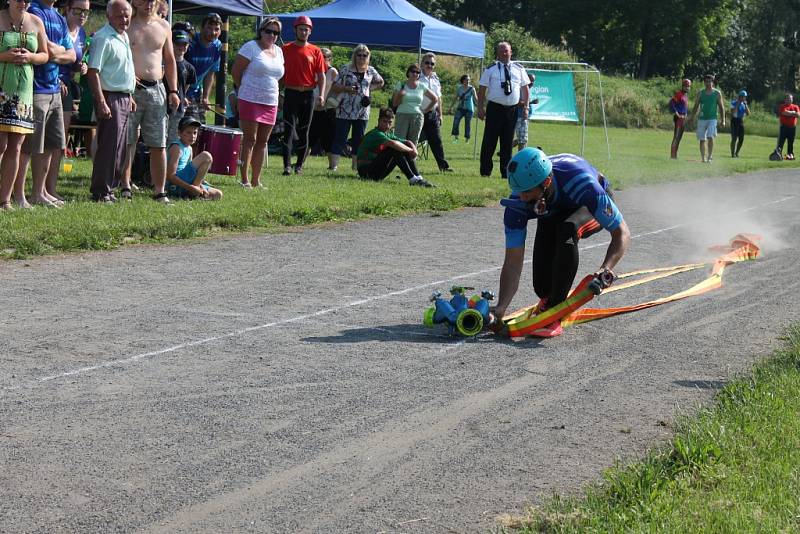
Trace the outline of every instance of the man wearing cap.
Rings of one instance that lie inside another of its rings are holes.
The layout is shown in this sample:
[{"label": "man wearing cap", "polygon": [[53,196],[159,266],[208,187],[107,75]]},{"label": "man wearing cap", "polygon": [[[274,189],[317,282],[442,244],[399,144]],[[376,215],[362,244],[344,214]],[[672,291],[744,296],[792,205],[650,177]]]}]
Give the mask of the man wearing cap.
[{"label": "man wearing cap", "polygon": [[[704,77],[704,90],[699,92],[693,110],[693,116],[697,116],[700,110],[696,133],[700,148],[701,160],[703,162],[711,163],[713,158],[714,139],[717,135],[717,129],[718,115],[721,119],[721,126],[725,127],[725,111],[721,92],[714,87],[714,76],[709,74]],[[706,143],[708,149],[706,158]]]},{"label": "man wearing cap", "polygon": [[196,81],[186,95],[191,102],[188,112],[195,116],[201,123],[205,123],[205,111],[211,108],[209,100],[214,83],[214,74],[220,70],[220,61],[222,44],[219,38],[222,26],[222,19],[218,13],[208,13],[202,21],[200,32],[196,33],[185,55],[186,60],[194,67],[196,74]]},{"label": "man wearing cap", "polygon": [[690,90],[692,82],[688,78],[682,81],[681,89],[676,92],[669,102],[669,107],[673,115],[674,128],[673,137],[671,148],[671,159],[677,159],[677,155],[679,147],[685,128],[685,123],[688,110],[688,94]]},{"label": "man wearing cap", "polygon": [[185,113],[188,102],[186,95],[187,89],[193,86],[196,82],[196,72],[192,64],[187,61],[184,56],[190,43],[190,37],[188,33],[182,30],[173,30],[172,35],[172,39],[176,63],[178,83],[177,87],[180,103],[178,108],[169,116],[168,143],[174,142],[178,137],[178,126]]},{"label": "man wearing cap", "polygon": [[106,7],[107,24],[94,34],[88,63],[87,80],[93,96],[97,121],[97,149],[94,157],[90,189],[94,200],[98,202],[114,202],[113,190],[121,183],[124,168],[127,140],[128,114],[135,105],[131,97],[135,87],[135,71],[127,31],[131,16],[131,7],[126,0],[110,0]]},{"label": "man wearing cap", "polygon": [[[296,18],[293,24],[295,35],[295,41],[285,44],[282,48],[284,58],[285,72],[283,79],[284,89],[283,118],[286,129],[283,146],[284,175],[289,175],[293,171],[301,175],[304,161],[309,151],[309,131],[315,105],[324,105],[326,63],[321,50],[316,46],[307,42],[313,27],[310,17],[303,15]],[[298,152],[296,164],[292,166],[291,159],[294,151]],[[318,93],[313,92],[318,87]]]},{"label": "man wearing cap", "polygon": [[[613,200],[609,181],[584,159],[573,154],[560,154],[548,157],[539,149],[528,147],[517,153],[508,166],[508,178],[512,193],[509,198],[500,201],[505,207],[504,220],[506,243],[505,260],[501,271],[498,301],[493,314],[501,320],[518,289],[523,264],[528,221],[537,218],[533,255],[533,287],[540,299],[536,312],[541,313],[565,300],[577,273],[579,256],[578,241],[594,234],[604,227],[611,235],[611,240],[597,274],[611,273],[629,246],[630,232]],[[562,334],[560,319],[531,334],[538,337],[552,337]]]},{"label": "man wearing cap", "polygon": [[514,132],[517,120],[517,106],[521,109],[523,117],[527,118],[529,107],[529,76],[522,66],[511,61],[512,53],[511,45],[507,42],[499,42],[496,48],[497,61],[488,67],[482,74],[479,83],[477,117],[486,122],[480,153],[480,176],[490,176],[493,168],[493,158],[499,139],[500,147],[500,168],[502,177],[506,178],[506,169],[512,153]]},{"label": "man wearing cap", "polygon": [[127,31],[130,43],[136,75],[136,86],[133,96],[136,106],[130,117],[128,132],[128,166],[121,193],[124,198],[130,197],[130,168],[138,139],[140,125],[142,141],[149,148],[150,170],[153,187],[153,199],[163,204],[169,203],[165,190],[166,174],[166,154],[168,121],[167,116],[178,108],[180,102],[177,85],[177,71],[169,24],[158,16],[154,0],[133,0],[135,14]]},{"label": "man wearing cap", "polygon": [[748,95],[746,90],[742,89],[739,93],[737,99],[731,101],[731,140],[730,149],[732,158],[738,158],[743,143],[745,132],[743,120],[745,116],[750,114],[750,110],[746,99]]}]

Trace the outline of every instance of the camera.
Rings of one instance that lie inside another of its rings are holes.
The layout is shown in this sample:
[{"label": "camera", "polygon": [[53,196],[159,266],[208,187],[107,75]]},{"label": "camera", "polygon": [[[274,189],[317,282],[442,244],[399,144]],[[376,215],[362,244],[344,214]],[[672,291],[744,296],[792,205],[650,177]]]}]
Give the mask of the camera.
[{"label": "camera", "polygon": [[506,80],[507,81],[502,81],[500,85],[503,90],[504,94],[507,96],[511,94],[512,92],[512,86],[510,81]]},{"label": "camera", "polygon": [[366,107],[370,106],[371,102],[371,98],[369,96],[365,95],[363,96],[362,96],[360,100],[360,104],[362,107]]}]

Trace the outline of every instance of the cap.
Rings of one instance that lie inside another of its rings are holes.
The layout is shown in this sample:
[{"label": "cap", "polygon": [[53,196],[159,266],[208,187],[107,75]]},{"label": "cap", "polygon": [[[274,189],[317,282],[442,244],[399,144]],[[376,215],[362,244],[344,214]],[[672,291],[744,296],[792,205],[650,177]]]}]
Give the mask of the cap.
[{"label": "cap", "polygon": [[181,131],[188,127],[192,126],[201,127],[202,125],[200,121],[195,118],[191,116],[184,116],[180,121],[178,126],[178,130]]},{"label": "cap", "polygon": [[191,39],[188,33],[182,30],[174,30],[172,33],[172,41],[177,44],[182,43],[186,43],[186,44],[190,43]]},{"label": "cap", "polygon": [[508,165],[508,176],[509,184],[513,193],[518,194],[532,189],[540,185],[552,173],[552,163],[543,151],[537,148],[527,147],[516,154],[511,160]]},{"label": "cap", "polygon": [[737,94],[741,97],[747,97],[748,95],[747,91],[743,89]]},{"label": "cap", "polygon": [[173,24],[172,29],[173,32],[180,30],[185,32],[191,36],[194,32],[194,28],[192,24],[188,21],[180,21]]},{"label": "cap", "polygon": [[295,27],[299,25],[306,25],[310,27],[310,28],[314,28],[311,20],[308,16],[304,15],[302,15],[297,17],[293,23],[293,27]]}]

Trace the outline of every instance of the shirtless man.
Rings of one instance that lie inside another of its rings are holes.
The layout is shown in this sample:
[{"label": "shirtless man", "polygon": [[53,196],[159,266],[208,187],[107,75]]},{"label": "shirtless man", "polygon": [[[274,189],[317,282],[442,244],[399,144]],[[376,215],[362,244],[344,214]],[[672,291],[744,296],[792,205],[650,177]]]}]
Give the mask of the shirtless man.
[{"label": "shirtless man", "polygon": [[[131,46],[136,78],[136,89],[133,96],[136,106],[135,111],[131,113],[128,128],[128,146],[125,177],[122,184],[121,195],[123,199],[131,199],[130,169],[138,137],[140,124],[142,137],[150,152],[150,170],[155,200],[162,203],[169,203],[165,190],[166,170],[166,147],[168,123],[167,104],[171,112],[177,109],[179,102],[177,87],[177,70],[173,50],[169,24],[157,15],[157,0],[133,0],[135,14],[127,31]],[[163,81],[165,77],[166,70],[166,88]]]}]

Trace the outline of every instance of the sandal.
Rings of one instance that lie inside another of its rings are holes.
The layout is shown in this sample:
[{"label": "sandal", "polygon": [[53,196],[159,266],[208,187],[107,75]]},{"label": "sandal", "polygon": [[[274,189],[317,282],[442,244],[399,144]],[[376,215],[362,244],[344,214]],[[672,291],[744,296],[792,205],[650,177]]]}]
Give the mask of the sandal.
[{"label": "sandal", "polygon": [[171,203],[166,192],[161,192],[163,193],[154,194],[152,198],[157,202],[164,204],[169,204]]},{"label": "sandal", "polygon": [[120,190],[120,198],[127,201],[132,201],[132,190],[129,188],[123,188],[121,189]]}]

